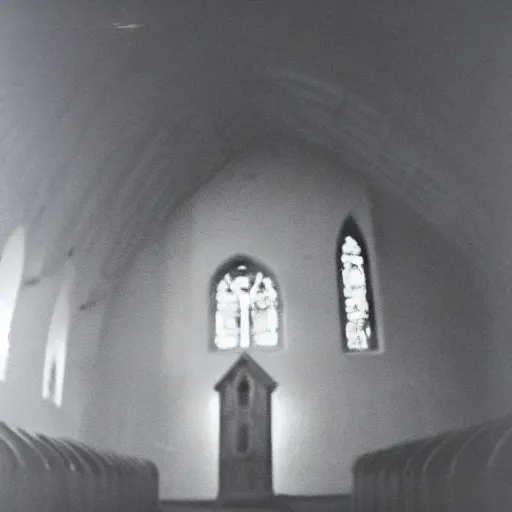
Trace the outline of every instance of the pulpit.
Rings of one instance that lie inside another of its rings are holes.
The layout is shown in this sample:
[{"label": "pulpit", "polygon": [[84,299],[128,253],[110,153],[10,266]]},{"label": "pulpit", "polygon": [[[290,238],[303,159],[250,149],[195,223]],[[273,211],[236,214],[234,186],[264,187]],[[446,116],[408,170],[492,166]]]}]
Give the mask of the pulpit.
[{"label": "pulpit", "polygon": [[220,450],[218,503],[221,507],[257,505],[268,507],[273,500],[271,423],[271,395],[278,384],[245,352],[228,371],[215,387],[220,395]]}]

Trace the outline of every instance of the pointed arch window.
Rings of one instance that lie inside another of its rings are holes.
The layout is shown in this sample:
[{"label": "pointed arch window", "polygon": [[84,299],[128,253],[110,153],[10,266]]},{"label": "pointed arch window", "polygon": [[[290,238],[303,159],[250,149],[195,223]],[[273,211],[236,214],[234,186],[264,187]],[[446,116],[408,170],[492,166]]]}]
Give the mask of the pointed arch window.
[{"label": "pointed arch window", "polygon": [[342,321],[343,341],[343,348],[345,352],[369,352],[378,350],[376,335],[369,259],[364,238],[353,218],[349,217],[344,223],[341,233],[338,250],[338,271],[340,287],[340,313]]},{"label": "pointed arch window", "polygon": [[11,326],[23,277],[25,261],[25,232],[23,227],[18,227],[11,235],[7,241],[0,255],[0,381],[5,380],[6,375],[10,349],[10,338]]},{"label": "pointed arch window", "polygon": [[64,387],[64,381],[67,347],[70,323],[71,309],[70,301],[74,274],[71,267],[65,268],[65,277],[55,304],[49,328],[44,360],[42,394],[43,398],[51,401],[56,405],[60,407],[62,403]]},{"label": "pointed arch window", "polygon": [[212,293],[214,333],[214,349],[221,350],[259,348],[274,348],[280,346],[280,319],[279,310],[280,306],[278,290],[274,277],[264,268],[245,258],[237,258],[221,268],[216,274],[213,280]]}]

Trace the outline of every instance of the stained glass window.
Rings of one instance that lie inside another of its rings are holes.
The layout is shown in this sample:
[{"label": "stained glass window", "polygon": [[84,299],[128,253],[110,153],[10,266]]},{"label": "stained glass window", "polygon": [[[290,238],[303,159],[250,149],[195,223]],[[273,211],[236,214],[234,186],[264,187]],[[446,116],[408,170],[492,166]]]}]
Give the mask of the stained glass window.
[{"label": "stained glass window", "polygon": [[248,261],[236,261],[220,273],[214,282],[215,330],[214,344],[217,349],[226,350],[239,348],[246,349],[254,347],[276,347],[279,343],[279,299],[275,281],[266,271],[253,263]]},{"label": "stained glass window", "polygon": [[343,323],[344,349],[348,352],[358,352],[377,350],[373,313],[369,267],[368,260],[363,239],[353,219],[348,219],[342,231],[339,263],[340,267],[340,290],[341,312]]}]

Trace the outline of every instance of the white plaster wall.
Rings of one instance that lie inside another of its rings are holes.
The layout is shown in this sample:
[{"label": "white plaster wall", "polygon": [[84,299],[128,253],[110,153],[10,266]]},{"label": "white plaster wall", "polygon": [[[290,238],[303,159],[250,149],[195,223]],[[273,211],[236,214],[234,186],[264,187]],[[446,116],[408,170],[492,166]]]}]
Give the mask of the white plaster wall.
[{"label": "white plaster wall", "polygon": [[512,409],[510,397],[512,393],[512,302],[511,298],[512,284],[512,259],[511,255],[512,241],[512,204],[510,200],[511,182],[509,173],[504,174],[500,179],[492,180],[489,195],[492,201],[493,215],[491,228],[487,232],[483,233],[478,243],[483,244],[486,250],[480,262],[479,283],[486,299],[486,309],[485,314],[488,319],[489,328],[485,335],[485,341],[489,355],[492,360],[492,405],[496,416],[510,413]]},{"label": "white plaster wall", "polygon": [[[208,288],[211,276],[219,265],[234,254],[250,254],[268,266],[278,278],[283,304],[283,350],[269,353],[252,352],[254,357],[279,384],[273,398],[274,483],[276,492],[298,494],[330,494],[350,491],[353,457],[376,447],[478,420],[486,397],[487,362],[480,348],[483,330],[477,315],[482,303],[463,259],[442,239],[408,209],[386,196],[368,195],[348,170],[308,146],[269,141],[240,155],[176,212],[168,226],[145,246],[115,296],[101,340],[99,378],[90,411],[87,438],[115,450],[151,457],[160,467],[163,498],[213,498],[217,493],[218,403],[212,387],[234,361],[236,354],[208,352]],[[366,234],[371,257],[379,337],[385,351],[378,355],[343,355],[338,309],[335,245],[341,224],[348,213],[352,211]]]}]

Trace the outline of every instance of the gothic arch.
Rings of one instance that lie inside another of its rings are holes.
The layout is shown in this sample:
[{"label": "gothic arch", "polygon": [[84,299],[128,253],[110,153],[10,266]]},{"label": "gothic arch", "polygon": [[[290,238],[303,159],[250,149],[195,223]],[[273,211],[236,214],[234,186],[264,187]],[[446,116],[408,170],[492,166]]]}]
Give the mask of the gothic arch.
[{"label": "gothic arch", "polygon": [[10,335],[12,322],[14,315],[20,288],[22,283],[25,263],[25,229],[21,226],[12,232],[5,245],[0,253],[0,381],[5,380],[7,370],[10,348]]},{"label": "gothic arch", "polygon": [[274,274],[267,268],[252,258],[241,255],[229,259],[219,267],[212,277],[210,284],[210,349],[217,351],[257,349],[276,349],[282,345],[282,324],[281,320],[282,300],[278,285]]},{"label": "gothic arch", "polygon": [[68,340],[71,320],[71,299],[74,276],[73,268],[66,265],[64,279],[55,303],[49,327],[46,345],[43,373],[42,396],[60,407],[62,404]]},{"label": "gothic arch", "polygon": [[376,329],[374,303],[372,285],[371,264],[364,236],[353,216],[348,216],[342,226],[337,244],[336,262],[341,326],[343,347],[344,352],[373,352],[379,350]]}]

